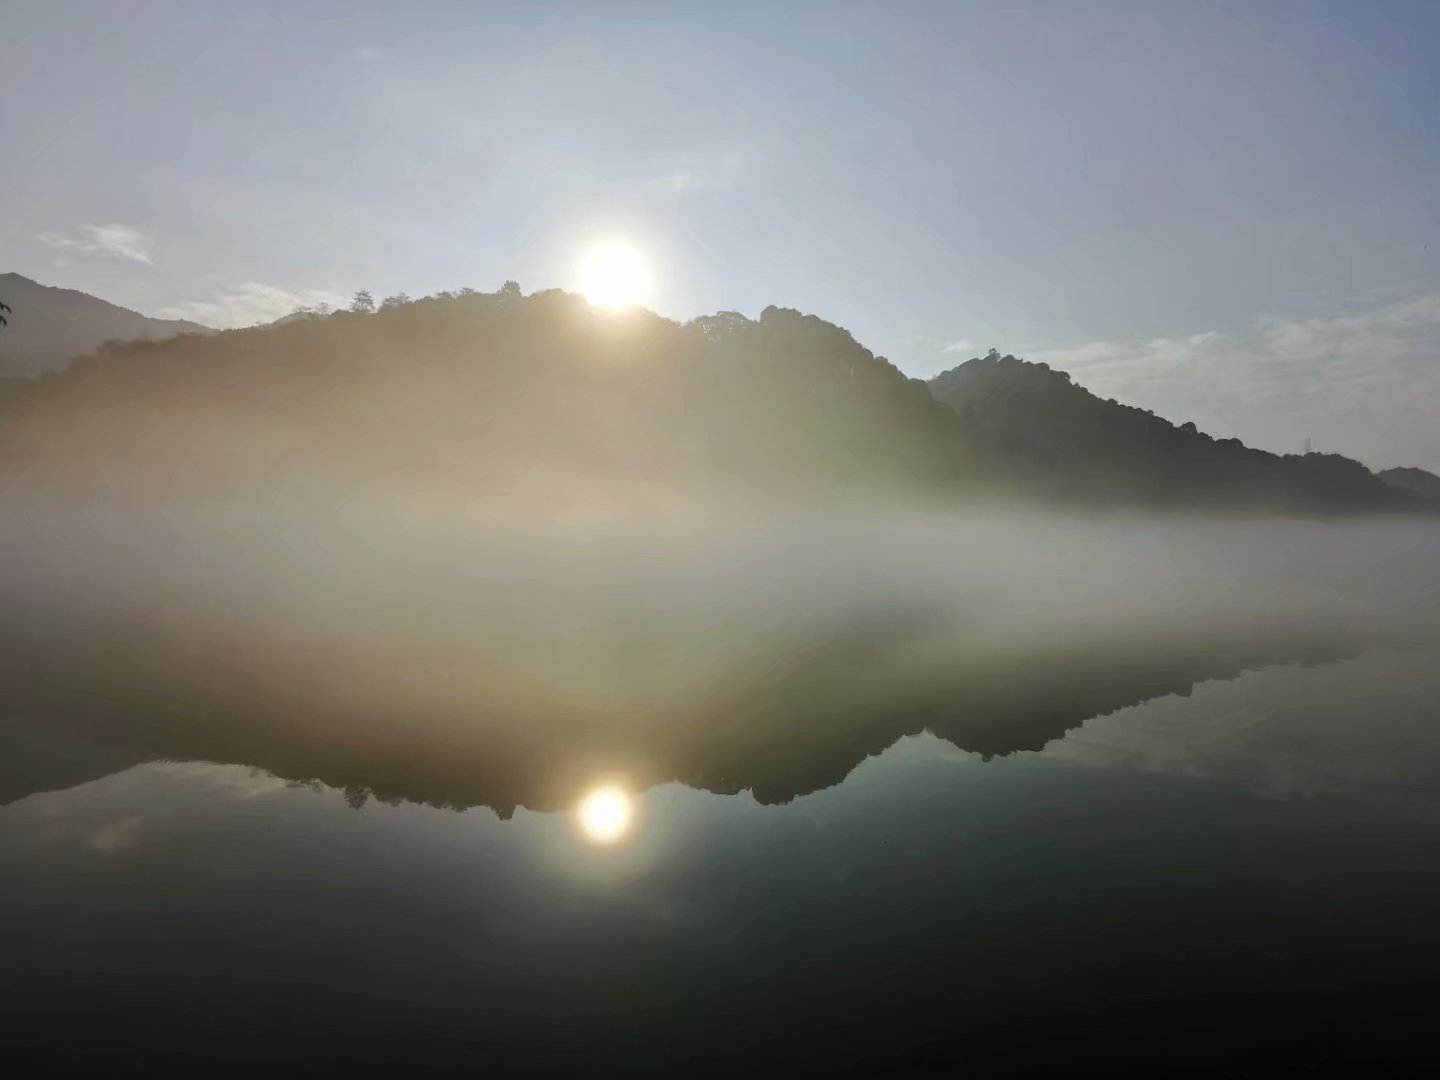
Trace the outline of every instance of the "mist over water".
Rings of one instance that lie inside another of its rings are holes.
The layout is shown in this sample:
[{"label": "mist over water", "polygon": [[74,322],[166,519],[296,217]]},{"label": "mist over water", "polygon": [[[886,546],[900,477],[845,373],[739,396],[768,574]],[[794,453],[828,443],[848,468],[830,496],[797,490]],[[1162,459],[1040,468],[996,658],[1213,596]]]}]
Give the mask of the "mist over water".
[{"label": "mist over water", "polygon": [[[1318,1061],[1343,1043],[1340,1015],[1370,1033],[1405,1023],[1422,1001],[1404,994],[1431,954],[1440,745],[1433,733],[1440,622],[1436,526],[1397,519],[1337,522],[1164,516],[760,510],[712,504],[659,513],[548,514],[364,505],[123,505],[53,499],[6,506],[0,589],[9,720],[0,730],[0,859],[11,883],[0,917],[25,934],[9,963],[27,991],[9,1005],[28,1025],[19,1060],[84,1065],[81,1047],[64,1048],[51,1020],[83,983],[91,1005],[63,1012],[140,1064],[195,1062],[155,1017],[192,1016],[208,1055],[261,1064],[317,1061],[358,1071],[466,1061],[494,1067],[723,1070],[758,1054],[793,1070],[949,1059],[960,1036],[989,1070],[1020,1070],[1050,1059],[1040,1029],[1070,1049],[1148,1062],[1182,1039],[1192,1062],[1293,1060],[1298,1031],[1335,1031],[1297,1056]],[[1411,1040],[1385,1052],[1408,1062],[1431,1052]],[[1225,1023],[1224,1050],[1199,1036]],[[723,1028],[728,1047],[695,1056]],[[1114,1021],[1138,1026],[1117,1046]]]},{"label": "mist over water", "polygon": [[1227,618],[1334,619],[1366,632],[1429,622],[1440,599],[1432,571],[1440,529],[1430,523],[1383,519],[1334,522],[1170,516],[822,511],[780,513],[730,508],[544,520],[496,508],[399,511],[385,505],[240,509],[10,502],[4,507],[7,603],[97,621],[161,611],[199,626],[275,616],[295,634],[378,636],[400,640],[412,634],[495,644],[567,630],[576,662],[605,650],[585,633],[595,619],[623,630],[633,622],[705,628],[723,670],[727,648],[746,649],[745,639],[863,618],[943,612],[950,627],[992,640],[1049,640],[1082,629],[1090,635],[1212,625]]},{"label": "mist over water", "polygon": [[[1432,567],[1440,529],[1399,520],[1343,522],[977,513],[769,513],[714,508],[660,516],[534,520],[515,514],[288,507],[261,511],[51,504],[12,507],[3,546],[6,658],[25,707],[113,730],[135,725],[203,742],[223,731],[266,732],[285,743],[373,741],[404,757],[459,748],[536,763],[535,775],[500,800],[547,803],[572,780],[571,769],[620,767],[645,782],[699,778],[719,750],[765,759],[796,739],[812,750],[845,737],[875,753],[901,734],[968,723],[985,753],[1038,747],[1007,712],[1085,691],[1086,680],[1129,679],[1144,691],[1160,666],[1181,664],[1192,682],[1252,666],[1433,640],[1440,608]],[[1123,693],[1103,704],[1105,712],[1134,702]]]},{"label": "mist over water", "polygon": [[1439,4],[973,4],[594,4],[0,3],[0,1077],[575,1076],[1434,1076],[1440,1068],[1440,497],[1440,249],[1434,249]]}]

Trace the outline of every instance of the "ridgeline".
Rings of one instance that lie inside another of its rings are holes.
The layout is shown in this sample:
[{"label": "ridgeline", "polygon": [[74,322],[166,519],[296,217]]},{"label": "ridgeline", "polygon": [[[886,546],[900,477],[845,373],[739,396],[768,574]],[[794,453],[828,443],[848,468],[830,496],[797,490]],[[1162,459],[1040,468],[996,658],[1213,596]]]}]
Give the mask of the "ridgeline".
[{"label": "ridgeline", "polygon": [[610,313],[556,289],[527,296],[509,285],[493,295],[469,291],[355,311],[299,315],[267,326],[108,345],[53,375],[0,387],[0,481],[72,492],[181,498],[343,497],[348,490],[450,499],[494,495],[561,507],[589,499],[658,501],[715,496],[768,500],[898,500],[945,506],[1013,500],[1082,507],[1135,507],[1319,514],[1429,511],[1440,503],[1411,486],[1398,487],[1339,455],[1276,456],[1095,397],[1048,367],[991,353],[926,382],[909,378],[834,324],[770,306],[755,320],[729,311],[680,324],[643,310]]}]

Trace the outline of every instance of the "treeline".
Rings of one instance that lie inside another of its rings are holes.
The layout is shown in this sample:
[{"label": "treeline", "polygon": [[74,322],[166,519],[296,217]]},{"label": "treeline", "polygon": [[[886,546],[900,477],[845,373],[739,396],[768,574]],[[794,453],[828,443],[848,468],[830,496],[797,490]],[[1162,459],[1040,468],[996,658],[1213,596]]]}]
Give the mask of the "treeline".
[{"label": "treeline", "polygon": [[933,394],[959,414],[988,473],[1004,477],[1007,484],[1058,501],[1091,504],[1137,503],[1148,506],[1233,508],[1312,513],[1426,508],[1428,501],[1390,485],[1356,461],[1334,454],[1277,455],[1245,446],[1238,438],[1215,439],[1188,422],[1177,425],[1146,410],[1100,398],[1073,382],[1068,373],[992,351],[933,378]]},{"label": "treeline", "polygon": [[364,294],[349,311],[310,312],[264,327],[135,343],[81,359],[22,397],[0,427],[0,469],[53,483],[178,494],[338,491],[347,485],[441,495],[485,492],[558,499],[718,490],[735,494],[917,493],[964,486],[969,458],[964,431],[925,387],[856,343],[846,331],[810,316],[770,307],[756,321],[728,312],[682,325],[643,310],[608,313],[558,289],[527,296],[511,282],[501,289],[376,304]]},{"label": "treeline", "polygon": [[111,346],[0,400],[0,477],[126,495],[342,497],[346,490],[465,500],[491,494],[565,508],[618,499],[666,500],[717,495],[784,500],[842,498],[922,500],[947,505],[987,498],[1320,512],[1414,509],[1428,503],[1379,481],[1360,464],[1331,454],[1281,458],[1094,397],[1057,371],[993,353],[926,383],[907,377],[832,323],[772,306],[754,320],[729,311],[680,324],[643,310],[610,313],[556,289],[527,296],[509,281],[494,294],[465,290],[416,300],[359,293],[349,311],[303,310],[270,326]]}]

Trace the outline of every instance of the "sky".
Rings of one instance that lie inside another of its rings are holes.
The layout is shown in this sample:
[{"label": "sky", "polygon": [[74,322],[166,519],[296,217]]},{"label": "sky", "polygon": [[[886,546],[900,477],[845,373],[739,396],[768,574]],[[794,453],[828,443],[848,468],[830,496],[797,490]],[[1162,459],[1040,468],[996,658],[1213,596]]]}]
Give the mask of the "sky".
[{"label": "sky", "polygon": [[925,378],[991,347],[1062,366],[1095,392],[1276,451],[1337,450],[1377,467],[1440,464],[1440,62],[1440,6],[1432,3],[838,3],[399,3],[245,0],[0,0],[0,267],[147,312],[228,327],[279,317],[304,302],[340,302],[358,288],[417,296],[458,287],[574,287],[583,253],[600,238],[621,237],[650,259],[657,284],[652,306],[673,319],[780,304],[833,320],[911,375]]}]

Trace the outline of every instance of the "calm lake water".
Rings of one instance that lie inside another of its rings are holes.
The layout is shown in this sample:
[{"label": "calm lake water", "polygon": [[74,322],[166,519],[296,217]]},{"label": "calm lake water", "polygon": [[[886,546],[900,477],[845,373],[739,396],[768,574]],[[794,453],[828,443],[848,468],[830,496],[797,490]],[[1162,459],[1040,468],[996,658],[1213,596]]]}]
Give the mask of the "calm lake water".
[{"label": "calm lake water", "polygon": [[0,933],[3,937],[3,1052],[7,1062],[113,1071],[121,1066],[228,1073],[303,1060],[320,1071],[635,1069],[703,1071],[959,1067],[1020,1072],[1092,1060],[1156,1071],[1301,1069],[1322,1062],[1440,1065],[1440,726],[1440,649],[1412,644],[1355,647],[1214,679],[1192,670],[1167,692],[1140,679],[1145,702],[1078,719],[1052,699],[1061,731],[1025,737],[1043,747],[981,756],[929,733],[903,736],[832,784],[811,791],[804,770],[768,803],[671,781],[627,788],[613,773],[596,774],[550,810],[425,805],[425,779],[383,801],[362,787],[280,777],[253,760],[158,759],[57,722],[10,724],[0,815]]},{"label": "calm lake water", "polygon": [[1096,1067],[1144,1074],[1440,1067],[1440,632],[1436,531],[1419,525],[854,518],[789,530],[708,522],[634,536],[579,527],[532,538],[357,513],[353,520],[220,514],[202,519],[32,508],[3,538],[0,646],[0,1059],[10,1076],[75,1071],[219,1075],[303,1067],[313,1075],[623,1071],[706,1073],[970,1070],[985,1075]]}]

